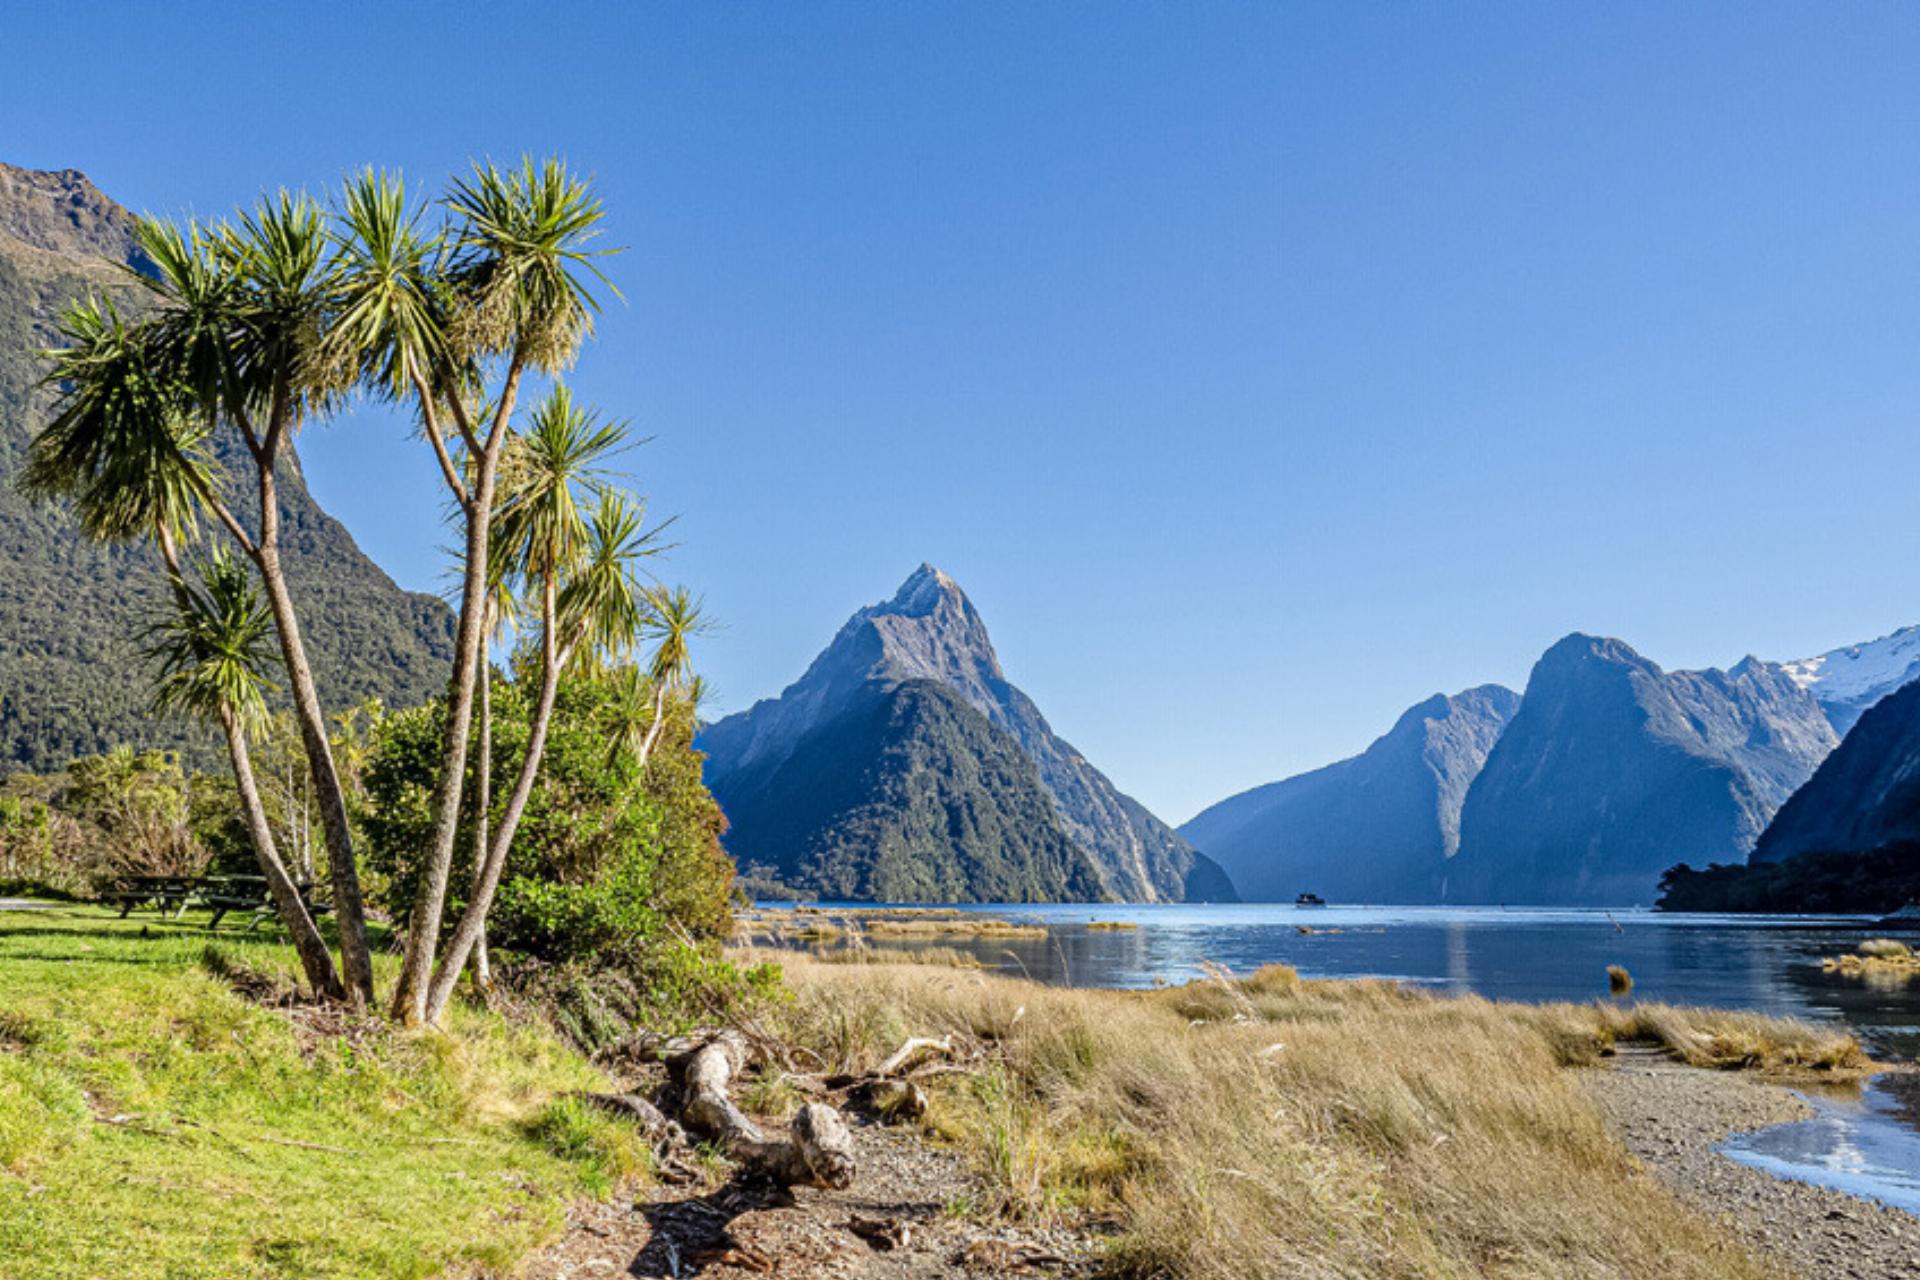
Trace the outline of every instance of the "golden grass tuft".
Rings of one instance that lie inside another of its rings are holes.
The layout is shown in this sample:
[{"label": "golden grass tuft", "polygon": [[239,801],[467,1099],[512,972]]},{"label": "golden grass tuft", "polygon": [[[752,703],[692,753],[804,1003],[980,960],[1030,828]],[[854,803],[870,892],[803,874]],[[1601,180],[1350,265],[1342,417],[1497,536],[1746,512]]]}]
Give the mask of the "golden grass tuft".
[{"label": "golden grass tuft", "polygon": [[782,1031],[841,1071],[869,1069],[908,1035],[953,1035],[982,1045],[987,1068],[934,1082],[929,1125],[968,1154],[1009,1213],[1034,1219],[1082,1209],[1114,1214],[1123,1227],[1108,1261],[1110,1274],[1171,1280],[1236,1280],[1248,1276],[1599,1276],[1756,1277],[1769,1274],[1717,1226],[1679,1204],[1612,1139],[1565,1064],[1596,1061],[1616,1039],[1657,1038],[1704,1062],[1804,1067],[1849,1060],[1833,1036],[1773,1020],[1657,1007],[1518,1006],[1430,995],[1387,982],[1306,982],[1285,965],[1148,992],[1057,989],[992,975],[881,963],[829,967],[802,959],[787,966],[796,999],[775,1015]]},{"label": "golden grass tuft", "polygon": [[1624,966],[1613,964],[1607,966],[1606,972],[1608,976],[1610,993],[1616,996],[1625,996],[1631,992],[1634,984],[1631,974]]}]

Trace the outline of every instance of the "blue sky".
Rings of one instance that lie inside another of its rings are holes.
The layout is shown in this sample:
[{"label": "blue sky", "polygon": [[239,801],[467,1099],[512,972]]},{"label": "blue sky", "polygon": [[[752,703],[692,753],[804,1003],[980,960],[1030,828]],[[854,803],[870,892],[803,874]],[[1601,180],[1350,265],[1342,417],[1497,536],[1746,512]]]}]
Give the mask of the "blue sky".
[{"label": "blue sky", "polygon": [[[1920,620],[1920,7],[1894,4],[1022,5],[350,5],[25,6],[7,16],[0,160],[82,170],[136,210],[216,213],[278,185],[321,187],[370,162],[433,185],[475,156],[559,152],[599,179],[621,291],[572,380],[580,394],[657,438],[633,462],[658,512],[681,515],[669,576],[697,587],[724,626],[700,654],[724,710],[778,691],[858,605],[887,595],[923,559],[954,573],[986,616],[1009,672],[1092,761],[1171,821],[1236,790],[1351,754],[1421,696],[1492,680],[1521,685],[1536,654],[1574,628],[1618,635],[1669,667],[1800,656]],[[313,431],[302,444],[315,491],[396,578],[417,589],[441,583],[439,492],[424,448],[366,409]]]}]

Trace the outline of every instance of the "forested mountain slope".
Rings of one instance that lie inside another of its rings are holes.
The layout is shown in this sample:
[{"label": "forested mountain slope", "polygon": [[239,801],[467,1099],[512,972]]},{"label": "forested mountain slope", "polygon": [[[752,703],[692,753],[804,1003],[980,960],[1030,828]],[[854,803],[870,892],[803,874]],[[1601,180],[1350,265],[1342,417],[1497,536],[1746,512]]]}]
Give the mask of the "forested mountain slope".
[{"label": "forested mountain slope", "polygon": [[[120,744],[185,747],[198,759],[213,759],[211,744],[177,722],[149,717],[150,680],[139,655],[139,632],[165,603],[158,558],[139,546],[105,547],[87,542],[63,509],[30,504],[14,481],[50,398],[38,385],[43,368],[36,352],[58,341],[53,324],[64,305],[91,290],[112,290],[136,306],[139,293],[119,267],[139,262],[129,235],[133,219],[77,171],[37,172],[0,164],[0,769],[56,770],[69,760]],[[403,591],[360,551],[348,531],[315,503],[295,467],[280,484],[285,559],[323,699],[333,711],[375,694],[395,705],[418,703],[442,689],[451,660],[451,613],[434,597]],[[250,516],[258,506],[236,485],[235,504]]]}]

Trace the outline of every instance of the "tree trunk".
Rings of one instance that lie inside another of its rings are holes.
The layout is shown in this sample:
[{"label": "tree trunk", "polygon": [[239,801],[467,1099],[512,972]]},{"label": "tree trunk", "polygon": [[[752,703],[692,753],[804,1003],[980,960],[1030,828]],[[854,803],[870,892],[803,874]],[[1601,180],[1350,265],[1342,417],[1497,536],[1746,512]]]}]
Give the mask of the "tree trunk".
[{"label": "tree trunk", "polygon": [[[473,848],[472,896],[477,897],[482,882],[489,845],[489,827],[492,792],[491,783],[492,737],[490,645],[487,635],[483,632],[481,644],[481,666],[478,696],[478,791]],[[491,986],[490,962],[484,919],[473,950],[475,984],[483,991]]]},{"label": "tree trunk", "polygon": [[555,584],[549,577],[544,587],[542,674],[541,687],[531,721],[527,749],[507,805],[494,833],[474,889],[474,895],[460,918],[430,990],[425,1017],[429,1023],[438,1022],[454,990],[469,953],[484,932],[486,918],[499,884],[511,843],[538,774],[556,700],[560,672],[570,652],[556,648]]},{"label": "tree trunk", "polygon": [[516,357],[505,379],[492,430],[478,460],[466,511],[467,531],[463,593],[438,780],[431,800],[432,832],[424,871],[409,921],[405,960],[393,1004],[393,1015],[410,1026],[427,1022],[428,986],[434,970],[464,786],[481,637],[486,623],[490,524],[500,451],[521,375],[521,361]]},{"label": "tree trunk", "polygon": [[333,760],[324,717],[300,632],[296,611],[279,561],[277,491],[274,469],[274,449],[270,445],[256,455],[261,509],[260,537],[253,556],[267,590],[292,691],[303,742],[318,799],[327,844],[335,910],[347,996],[357,1007],[371,1002],[374,996],[372,967],[365,929],[365,913],[357,872],[349,817],[341,783]]},{"label": "tree trunk", "polygon": [[329,949],[276,850],[270,826],[258,792],[243,728],[230,709],[222,706],[220,715],[241,804],[260,867],[279,916],[288,930],[312,991],[323,999],[344,1000],[347,993],[335,968]]},{"label": "tree trunk", "polygon": [[638,755],[637,765],[643,771],[663,732],[668,692],[668,684],[662,680],[656,687],[654,701],[654,716]]}]

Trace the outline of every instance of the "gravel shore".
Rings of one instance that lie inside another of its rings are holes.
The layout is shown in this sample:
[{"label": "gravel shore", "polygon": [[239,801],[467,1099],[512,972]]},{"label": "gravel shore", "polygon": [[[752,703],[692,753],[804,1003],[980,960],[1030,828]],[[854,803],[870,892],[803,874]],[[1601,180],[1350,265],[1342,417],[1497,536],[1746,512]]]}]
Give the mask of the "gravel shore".
[{"label": "gravel shore", "polygon": [[1650,1053],[1626,1053],[1607,1069],[1588,1072],[1583,1084],[1630,1150],[1684,1198],[1720,1219],[1758,1251],[1807,1279],[1877,1280],[1920,1276],[1920,1218],[1828,1188],[1785,1180],[1740,1164],[1714,1150],[1729,1135],[1809,1117],[1813,1109],[1786,1088],[1736,1073],[1713,1072],[1683,1066]]}]

